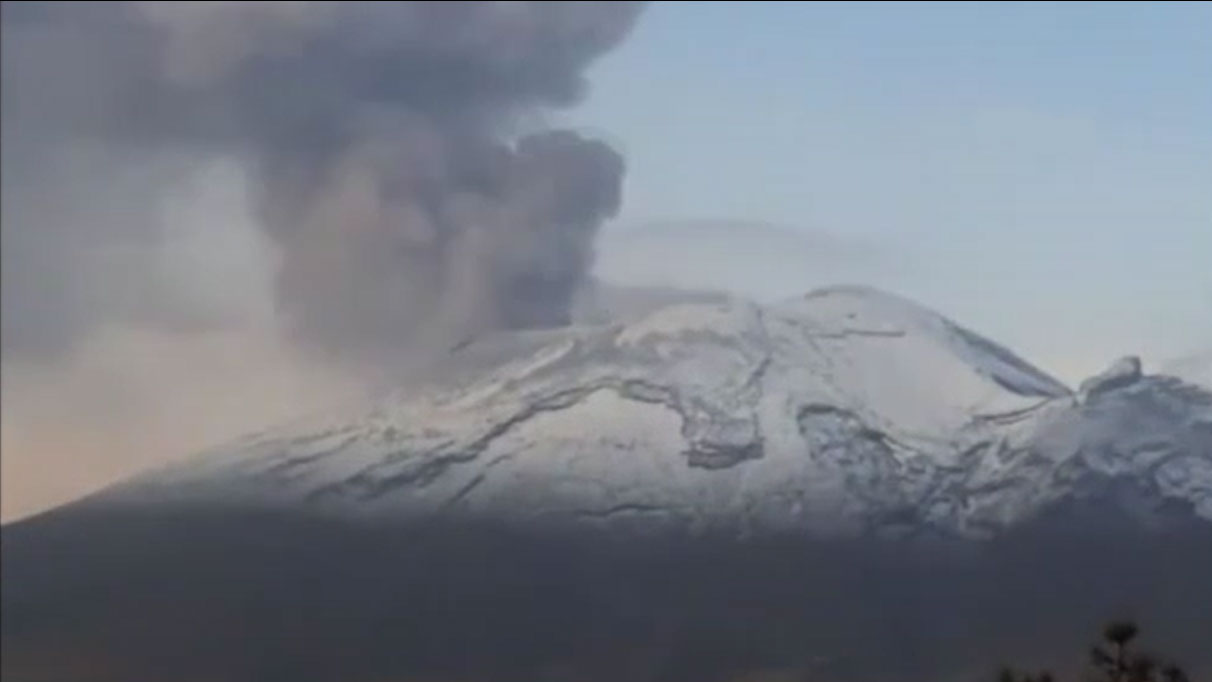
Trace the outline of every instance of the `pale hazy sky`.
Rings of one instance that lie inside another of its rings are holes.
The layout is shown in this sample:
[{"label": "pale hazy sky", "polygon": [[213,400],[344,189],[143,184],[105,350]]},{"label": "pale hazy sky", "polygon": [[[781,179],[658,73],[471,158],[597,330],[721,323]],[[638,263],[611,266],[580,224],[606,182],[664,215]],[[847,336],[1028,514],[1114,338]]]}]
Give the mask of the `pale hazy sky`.
[{"label": "pale hazy sky", "polygon": [[592,97],[571,119],[605,134],[625,149],[628,162],[625,208],[614,229],[660,219],[707,218],[763,221],[876,246],[899,266],[881,275],[855,274],[916,298],[997,339],[1069,380],[1095,370],[1117,354],[1135,352],[1159,360],[1212,346],[1212,3],[719,3],[661,3],[650,7],[631,38],[594,68]]}]

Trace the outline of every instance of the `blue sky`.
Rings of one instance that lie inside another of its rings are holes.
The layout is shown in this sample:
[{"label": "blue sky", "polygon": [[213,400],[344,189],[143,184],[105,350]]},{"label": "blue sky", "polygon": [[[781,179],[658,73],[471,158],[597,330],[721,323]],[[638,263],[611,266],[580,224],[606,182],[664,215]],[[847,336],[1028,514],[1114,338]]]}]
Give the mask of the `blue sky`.
[{"label": "blue sky", "polygon": [[641,226],[655,220],[721,219],[762,221],[873,247],[898,266],[877,274],[856,270],[855,277],[908,295],[1000,340],[1071,381],[1128,351],[1159,360],[1212,346],[1212,3],[718,3],[655,3],[627,42],[595,66],[590,99],[565,118],[618,144],[629,158],[625,209],[610,230]]}]

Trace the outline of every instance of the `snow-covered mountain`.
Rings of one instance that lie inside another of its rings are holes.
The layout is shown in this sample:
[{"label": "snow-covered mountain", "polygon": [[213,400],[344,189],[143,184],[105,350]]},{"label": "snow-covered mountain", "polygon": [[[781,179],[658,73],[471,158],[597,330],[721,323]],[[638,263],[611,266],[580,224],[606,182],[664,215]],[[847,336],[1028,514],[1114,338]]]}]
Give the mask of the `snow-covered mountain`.
[{"label": "snow-covered mountain", "polygon": [[1212,521],[1212,394],[1165,376],[1144,376],[1130,360],[1072,391],[1002,347],[909,301],[865,287],[833,287],[767,307],[734,298],[677,303],[629,321],[483,339],[451,352],[449,369],[426,384],[260,434],[102,492],[93,502],[140,505],[160,501],[234,504],[304,509],[360,518],[487,518],[525,523],[727,532],[744,535],[770,530],[827,535],[934,532],[983,537],[1058,508],[1097,502],[1151,518],[1174,509]]},{"label": "snow-covered mountain", "polygon": [[1212,393],[1173,377],[1143,375],[1139,361],[1127,357],[1072,391],[1003,348],[913,303],[870,289],[836,286],[769,306],[692,290],[600,291],[581,327],[488,336],[456,347],[425,376],[400,389],[278,428],[138,477],[87,500],[3,527],[3,677],[71,682],[183,679],[314,682],[408,679],[730,682],[782,671],[785,679],[909,682],[983,679],[1003,660],[1064,670],[1097,620],[1130,612],[1199,678],[1212,668],[1212,584]]}]

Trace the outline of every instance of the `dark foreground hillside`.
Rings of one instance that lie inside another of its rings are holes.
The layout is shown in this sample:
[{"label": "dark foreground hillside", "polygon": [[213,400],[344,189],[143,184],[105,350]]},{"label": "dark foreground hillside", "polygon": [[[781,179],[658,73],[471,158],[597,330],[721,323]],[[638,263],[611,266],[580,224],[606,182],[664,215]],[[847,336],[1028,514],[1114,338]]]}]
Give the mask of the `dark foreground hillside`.
[{"label": "dark foreground hillside", "polygon": [[1070,671],[1081,665],[1090,634],[1110,615],[1127,615],[1148,624],[1150,638],[1200,680],[1212,664],[1212,530],[1206,523],[1138,533],[1120,522],[1039,525],[985,545],[890,541],[822,542],[789,537],[751,540],[535,535],[480,526],[370,527],[299,516],[207,511],[69,509],[3,528],[3,679],[7,681],[120,682],[350,682],[398,680],[544,680],[709,682],[774,671],[799,671],[807,675],[776,680],[985,680],[1001,661]]}]

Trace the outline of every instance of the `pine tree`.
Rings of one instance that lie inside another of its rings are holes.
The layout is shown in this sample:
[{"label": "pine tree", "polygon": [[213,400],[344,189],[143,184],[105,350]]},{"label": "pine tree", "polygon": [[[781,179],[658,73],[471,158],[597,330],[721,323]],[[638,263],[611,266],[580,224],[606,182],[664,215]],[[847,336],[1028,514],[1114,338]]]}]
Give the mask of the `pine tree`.
[{"label": "pine tree", "polygon": [[[1093,669],[1089,682],[1192,682],[1183,669],[1174,663],[1163,663],[1157,658],[1147,653],[1136,653],[1130,646],[1139,633],[1138,625],[1129,621],[1113,621],[1103,629],[1103,641],[1090,649],[1090,662]],[[1012,668],[1006,667],[998,673],[997,682],[1054,682],[1053,675],[1045,670],[1036,674],[1020,673]]]}]

